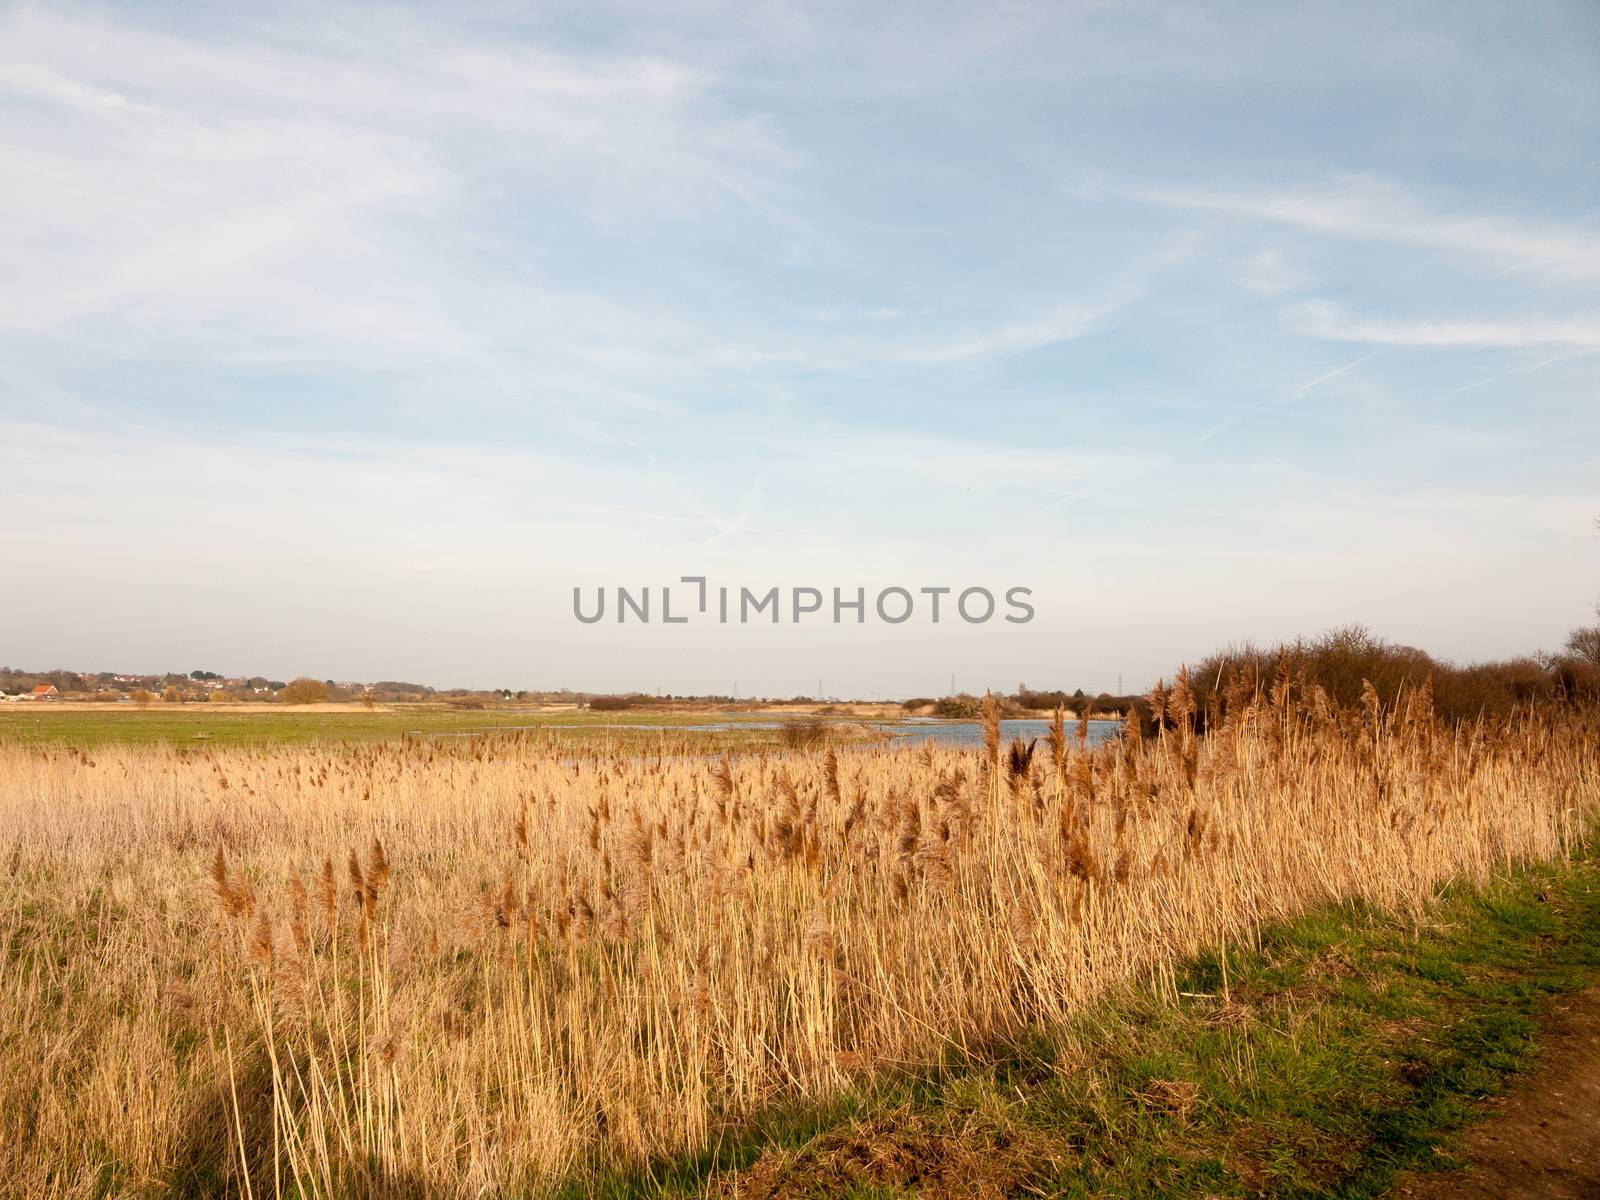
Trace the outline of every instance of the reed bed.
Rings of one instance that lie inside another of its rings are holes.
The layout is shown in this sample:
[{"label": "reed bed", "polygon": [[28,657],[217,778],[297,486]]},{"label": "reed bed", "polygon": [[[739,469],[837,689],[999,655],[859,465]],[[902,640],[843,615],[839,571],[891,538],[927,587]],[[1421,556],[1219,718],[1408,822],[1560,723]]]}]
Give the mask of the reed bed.
[{"label": "reed bed", "polygon": [[717,757],[573,757],[522,740],[334,748],[68,751],[0,745],[0,1194],[23,1197],[187,1195],[534,1195],[598,1169],[697,1149],[770,1105],[824,1097],[878,1072],[912,1068],[1062,1019],[1106,991],[1328,900],[1357,897],[1421,916],[1439,884],[1574,852],[1600,806],[1600,724],[1580,712],[1527,713],[1490,725],[1443,726],[1420,690],[1393,708],[1336,709],[1319,691],[1281,679],[1269,692],[1219,698],[1203,737],[1184,680],[1152,697],[1163,729],[1089,750],[1064,720],[1036,746],[1001,744],[994,710],[983,750],[866,748]]}]

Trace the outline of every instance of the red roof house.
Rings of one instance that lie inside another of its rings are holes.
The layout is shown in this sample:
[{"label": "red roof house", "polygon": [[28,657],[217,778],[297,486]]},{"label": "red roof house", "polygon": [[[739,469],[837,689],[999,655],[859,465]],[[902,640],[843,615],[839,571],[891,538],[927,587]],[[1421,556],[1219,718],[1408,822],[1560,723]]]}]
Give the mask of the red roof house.
[{"label": "red roof house", "polygon": [[46,684],[35,687],[32,691],[31,695],[33,699],[38,700],[54,699],[59,695],[58,690],[54,685]]}]

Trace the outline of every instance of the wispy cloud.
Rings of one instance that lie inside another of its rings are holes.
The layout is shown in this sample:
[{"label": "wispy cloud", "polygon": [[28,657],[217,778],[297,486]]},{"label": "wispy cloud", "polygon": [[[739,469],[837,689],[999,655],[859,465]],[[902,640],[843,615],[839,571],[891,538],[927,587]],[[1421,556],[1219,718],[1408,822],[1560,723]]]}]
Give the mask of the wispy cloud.
[{"label": "wispy cloud", "polygon": [[1588,357],[1600,353],[1600,347],[1592,349],[1573,350],[1541,358],[1533,363],[1494,373],[1488,376],[1475,380],[1444,393],[1447,396],[1456,395],[1494,384],[1503,380],[1533,374],[1563,362]]},{"label": "wispy cloud", "polygon": [[37,63],[14,62],[0,65],[0,92],[90,111],[104,111],[154,113],[159,111],[151,106],[136,103],[121,93],[91,86]]},{"label": "wispy cloud", "polygon": [[[0,14],[0,153],[9,167],[0,198],[1,329],[47,338],[89,336],[122,354],[177,353],[232,360],[361,362],[368,367],[463,358],[484,351],[485,293],[517,293],[524,306],[559,311],[574,289],[555,285],[534,247],[507,244],[502,199],[514,190],[529,196],[532,213],[619,227],[633,233],[740,212],[745,220],[794,227],[781,190],[797,158],[759,113],[736,110],[717,97],[705,69],[658,56],[500,45],[449,24],[426,27],[396,13],[362,22],[370,36],[359,45],[338,35],[339,23],[301,28],[295,37],[211,41],[149,31],[127,21],[20,6]],[[614,318],[590,339],[565,332],[562,348],[629,341]]]},{"label": "wispy cloud", "polygon": [[1342,375],[1357,368],[1376,357],[1381,351],[1373,351],[1345,364],[1317,376],[1296,388],[1288,397],[1289,401],[1299,400],[1321,386]]},{"label": "wispy cloud", "polygon": [[[1395,535],[1385,498],[1493,478],[1507,494],[1571,496],[1591,484],[1597,419],[1588,384],[1600,341],[1600,241],[1588,149],[1600,96],[1584,47],[1595,5],[1569,0],[1535,23],[1484,0],[1447,32],[1428,13],[1088,0],[982,8],[901,3],[867,16],[847,6],[583,3],[437,5],[285,0],[247,6],[0,0],[0,512],[0,558],[17,577],[50,579],[5,610],[15,654],[34,664],[140,651],[188,657],[204,632],[252,671],[291,652],[300,670],[403,672],[430,654],[446,683],[481,669],[503,684],[509,646],[526,648],[518,681],[581,684],[608,654],[617,687],[639,686],[642,657],[571,639],[570,585],[706,570],[830,579],[910,563],[982,577],[1026,574],[1074,624],[1051,644],[1042,618],[1008,660],[986,637],[969,668],[1017,679],[1047,656],[1084,681],[1163,669],[1213,636],[1361,616],[1384,628],[1409,604],[1429,630],[1492,592],[1506,604],[1505,637],[1537,645],[1538,612],[1588,611],[1593,564],[1570,553],[1591,527],[1563,506],[1537,532],[1440,515],[1461,553],[1429,558],[1426,537]],[[657,639],[659,682],[686,687],[727,660],[729,648]],[[804,674],[880,671],[883,639],[859,656],[817,639],[794,648]],[[1433,403],[1448,386],[1483,387],[1513,371],[1529,406]],[[952,647],[906,637],[907,687]],[[1482,577],[1500,544],[1515,548],[1519,574]],[[1052,187],[1066,173],[1103,181],[1093,194]],[[306,578],[319,580],[320,612],[300,603]],[[1374,139],[1371,119],[1404,112]]]},{"label": "wispy cloud", "polygon": [[1112,316],[1132,303],[1139,294],[1137,289],[1125,288],[1097,303],[1057,307],[1039,315],[994,328],[958,335],[947,341],[923,343],[885,351],[883,356],[887,361],[932,364],[968,362],[1029,352],[1088,336],[1102,329]]},{"label": "wispy cloud", "polygon": [[1076,450],[1024,444],[1006,445],[927,434],[893,436],[873,435],[853,438],[841,445],[819,443],[811,449],[817,457],[829,459],[848,471],[857,465],[870,466],[874,471],[917,476],[947,482],[951,487],[1016,488],[1053,492],[1065,483],[1099,477],[1105,473],[1144,468],[1152,458],[1149,454]]},{"label": "wispy cloud", "polygon": [[1203,445],[1243,420],[1269,410],[1281,410],[1298,402],[1322,386],[1343,375],[1360,367],[1382,353],[1381,349],[1368,353],[1315,377],[1280,396],[1261,400],[1238,409],[1207,428],[1195,440],[1196,445]]},{"label": "wispy cloud", "polygon": [[1290,325],[1299,332],[1319,339],[1393,346],[1455,348],[1600,347],[1600,314],[1562,318],[1511,318],[1507,317],[1392,319],[1352,315],[1339,305],[1320,301],[1301,305],[1290,314]]},{"label": "wispy cloud", "polygon": [[810,320],[823,324],[857,324],[901,320],[908,315],[905,310],[891,306],[854,309],[846,308],[824,308],[813,310],[807,314]]},{"label": "wispy cloud", "polygon": [[1216,213],[1227,216],[1279,224],[1329,236],[1389,242],[1465,256],[1505,270],[1530,272],[1554,280],[1585,283],[1600,280],[1600,229],[1458,213],[1428,207],[1405,188],[1363,175],[1326,188],[1295,191],[1236,192],[1183,188],[1138,188],[1129,194],[1148,204]]},{"label": "wispy cloud", "polygon": [[1281,250],[1265,249],[1249,255],[1234,265],[1229,274],[1231,279],[1246,290],[1260,295],[1275,296],[1306,289],[1312,283],[1311,278],[1305,270],[1289,261]]}]

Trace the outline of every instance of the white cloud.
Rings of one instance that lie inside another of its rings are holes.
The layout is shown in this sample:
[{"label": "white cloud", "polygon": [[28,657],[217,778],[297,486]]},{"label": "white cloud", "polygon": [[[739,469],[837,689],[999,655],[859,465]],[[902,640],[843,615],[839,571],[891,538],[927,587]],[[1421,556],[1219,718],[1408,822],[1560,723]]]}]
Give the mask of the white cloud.
[{"label": "white cloud", "polygon": [[1149,455],[1069,450],[1031,445],[1023,429],[1016,445],[1001,445],[943,436],[908,434],[898,435],[838,436],[812,446],[811,453],[828,461],[835,470],[854,472],[860,464],[872,467],[874,471],[921,476],[946,482],[951,487],[981,487],[987,489],[1013,487],[1052,491],[1063,485],[1101,477],[1108,473],[1142,469],[1155,460]]},{"label": "white cloud", "polygon": [[[890,16],[766,4],[427,7],[276,3],[197,19],[191,7],[0,3],[0,511],[0,544],[16,573],[53,581],[8,618],[29,661],[79,661],[225,647],[252,671],[318,638],[293,669],[389,674],[436,662],[441,683],[504,665],[521,638],[525,680],[584,684],[602,661],[618,687],[682,684],[763,657],[731,643],[655,641],[650,660],[576,640],[560,594],[573,579],[650,580],[661,566],[844,581],[860,568],[1028,575],[1048,601],[1014,661],[1077,673],[1165,668],[1217,638],[1413,610],[1424,623],[1481,611],[1489,595],[1504,639],[1530,645],[1527,581],[1547,609],[1593,587],[1557,530],[1567,509],[1486,533],[1476,511],[1424,513],[1397,539],[1386,496],[1338,497],[1336,488],[1372,488],[1395,437],[1408,451],[1400,492],[1475,478],[1507,438],[1506,491],[1581,490],[1594,411],[1565,356],[1597,351],[1594,297],[1563,290],[1600,279],[1595,224],[1532,217],[1580,191],[1591,102],[1529,100],[1541,81],[1595,95],[1555,25],[1512,46],[1475,19],[1448,36],[1346,13],[1253,18],[1136,3],[967,9],[899,5]],[[1247,159],[1275,182],[1065,205],[1047,182],[1070,170],[1123,180]],[[892,657],[1017,677],[988,642],[953,662],[951,641],[795,643],[803,674],[849,666],[867,683]],[[1521,364],[1541,416],[1404,400]],[[1416,190],[1362,177],[1308,190],[1277,185],[1364,145]],[[1357,357],[1387,346],[1527,347],[1521,354],[1389,357],[1369,372]],[[1408,116],[1376,143],[1363,122],[1393,104]],[[1522,572],[1482,575],[1515,547]],[[1165,234],[1170,254],[1129,263]]]},{"label": "white cloud", "polygon": [[[782,180],[798,160],[760,115],[721,103],[703,70],[660,57],[507,48],[395,15],[366,22],[361,44],[339,36],[335,21],[295,40],[203,41],[153,33],[116,20],[78,19],[28,6],[0,14],[0,157],[8,166],[0,194],[1,326],[34,337],[88,338],[116,354],[177,353],[226,359],[305,360],[374,366],[461,359],[483,351],[484,294],[517,295],[520,307],[558,312],[572,296],[546,279],[537,254],[543,213],[643,229],[721,217],[733,207],[761,222],[783,220]],[[481,213],[509,188],[526,201],[531,234],[510,254]],[[631,341],[632,311],[612,301],[613,321],[597,344],[566,328],[562,355]]]},{"label": "white cloud", "polygon": [[959,335],[945,341],[933,342],[885,351],[883,357],[888,361],[934,364],[974,361],[1029,352],[1087,336],[1103,328],[1108,318],[1131,303],[1136,293],[1126,290],[1098,303],[1061,306],[1036,316],[998,327]]},{"label": "white cloud", "polygon": [[24,97],[91,111],[108,110],[127,112],[156,112],[153,108],[135,103],[120,93],[92,87],[42,65],[30,63],[10,63],[0,67],[0,92],[7,92]]},{"label": "white cloud", "polygon": [[1287,399],[1288,402],[1299,400],[1324,384],[1346,373],[1359,367],[1373,358],[1382,351],[1374,351],[1317,376],[1296,388]]},{"label": "white cloud", "polygon": [[1486,216],[1471,216],[1429,209],[1409,192],[1390,183],[1360,175],[1326,189],[1282,192],[1232,192],[1179,188],[1134,188],[1129,194],[1143,202],[1281,224],[1329,236],[1384,241],[1465,256],[1506,270],[1531,272],[1550,279],[1571,282],[1600,282],[1600,229]]},{"label": "white cloud", "polygon": [[810,320],[823,324],[859,324],[901,320],[909,315],[905,310],[889,305],[872,308],[851,309],[845,308],[824,308],[816,309],[806,314]]},{"label": "white cloud", "polygon": [[1600,346],[1592,349],[1571,350],[1541,358],[1534,362],[1522,365],[1477,379],[1452,389],[1447,395],[1457,395],[1512,378],[1537,373],[1549,367],[1571,360],[1583,358],[1600,353]]},{"label": "white cloud", "polygon": [[1246,290],[1260,295],[1275,296],[1306,289],[1313,282],[1307,272],[1290,261],[1281,250],[1265,249],[1250,255],[1235,264],[1229,274],[1233,281]]},{"label": "white cloud", "polygon": [[1427,318],[1403,320],[1354,316],[1338,305],[1325,302],[1310,302],[1291,312],[1290,325],[1298,332],[1321,339],[1392,346],[1448,348],[1600,347],[1600,315],[1559,318]]}]

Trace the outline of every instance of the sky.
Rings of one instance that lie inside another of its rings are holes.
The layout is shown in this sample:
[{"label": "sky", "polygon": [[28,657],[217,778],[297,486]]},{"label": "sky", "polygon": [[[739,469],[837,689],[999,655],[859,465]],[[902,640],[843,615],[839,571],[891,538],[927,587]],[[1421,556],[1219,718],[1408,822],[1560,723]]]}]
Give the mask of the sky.
[{"label": "sky", "polygon": [[[491,687],[887,697],[1028,686],[1134,690],[1227,643],[1291,638],[1349,622],[1458,661],[1550,650],[1594,614],[1600,573],[1600,7],[1587,0],[1299,4],[1219,2],[510,4],[0,4],[0,662],[37,669],[236,672]],[[572,589],[661,588],[688,574],[736,588],[1030,587],[1032,622],[581,624]]]}]

